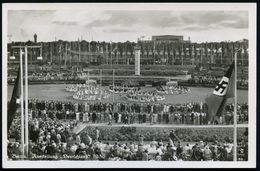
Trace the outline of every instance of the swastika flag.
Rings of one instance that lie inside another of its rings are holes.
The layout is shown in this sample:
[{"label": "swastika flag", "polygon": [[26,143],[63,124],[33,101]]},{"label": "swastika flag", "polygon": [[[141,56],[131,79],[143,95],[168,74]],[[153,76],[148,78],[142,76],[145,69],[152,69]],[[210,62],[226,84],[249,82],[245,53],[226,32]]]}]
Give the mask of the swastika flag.
[{"label": "swastika flag", "polygon": [[206,98],[206,102],[208,109],[207,118],[208,116],[208,121],[212,121],[212,120],[215,116],[219,116],[222,114],[223,108],[228,98],[234,97],[234,86],[235,82],[234,75],[234,62],[233,62],[226,73],[222,78],[215,88],[213,92],[210,96]]},{"label": "swastika flag", "polygon": [[14,87],[13,90],[11,99],[9,103],[8,104],[8,113],[7,117],[8,123],[7,122],[8,127],[8,131],[11,126],[12,122],[15,117],[16,113],[17,110],[20,105],[21,101],[20,99],[21,93],[21,89],[20,87],[21,83],[20,68],[19,66],[17,77],[15,81]]}]

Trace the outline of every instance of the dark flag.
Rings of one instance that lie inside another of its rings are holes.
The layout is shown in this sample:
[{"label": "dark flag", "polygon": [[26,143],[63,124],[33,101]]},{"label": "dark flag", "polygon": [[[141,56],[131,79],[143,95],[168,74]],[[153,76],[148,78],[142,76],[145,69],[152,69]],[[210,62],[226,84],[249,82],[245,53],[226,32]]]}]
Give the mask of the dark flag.
[{"label": "dark flag", "polygon": [[8,125],[8,131],[10,127],[15,116],[16,111],[19,106],[20,102],[20,94],[21,96],[20,91],[21,93],[20,88],[20,86],[19,86],[21,82],[20,77],[20,66],[19,69],[13,90],[12,96],[10,101],[8,105],[8,123],[7,127]]},{"label": "dark flag", "polygon": [[233,62],[226,73],[222,78],[221,80],[215,88],[213,92],[210,96],[206,98],[206,102],[208,109],[208,113],[207,115],[208,121],[212,121],[212,117],[213,118],[216,116],[220,116],[222,112],[227,99],[233,97],[234,97],[234,86],[235,82],[234,73],[234,62]]}]

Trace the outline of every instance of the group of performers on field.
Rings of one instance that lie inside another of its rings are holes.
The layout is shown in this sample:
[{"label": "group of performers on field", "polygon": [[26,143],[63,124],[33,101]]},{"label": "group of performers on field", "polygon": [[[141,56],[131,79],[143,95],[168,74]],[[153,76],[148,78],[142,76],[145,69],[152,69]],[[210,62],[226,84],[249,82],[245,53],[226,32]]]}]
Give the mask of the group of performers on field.
[{"label": "group of performers on field", "polygon": [[138,102],[156,102],[161,101],[165,99],[165,95],[171,95],[184,94],[189,92],[190,90],[189,88],[176,85],[169,85],[157,87],[156,90],[151,91],[147,91],[141,90],[141,87],[135,86],[126,86],[128,85],[120,86],[109,86],[108,90],[101,89],[101,87],[94,82],[87,82],[87,80],[85,84],[77,84],[66,86],[66,91],[70,92],[74,92],[73,98],[77,100],[81,100],[92,101],[100,100],[108,98],[112,93],[121,95],[126,99],[129,101]]}]

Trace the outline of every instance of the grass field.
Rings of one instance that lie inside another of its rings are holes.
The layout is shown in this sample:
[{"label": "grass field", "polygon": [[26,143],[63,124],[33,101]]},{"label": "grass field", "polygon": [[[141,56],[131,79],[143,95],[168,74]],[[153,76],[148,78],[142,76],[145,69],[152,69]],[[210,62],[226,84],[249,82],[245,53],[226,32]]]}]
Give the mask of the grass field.
[{"label": "grass field", "polygon": [[[29,85],[29,98],[35,98],[43,100],[55,100],[64,101],[81,102],[85,102],[83,101],[76,100],[72,99],[73,93],[67,92],[65,90],[65,84],[42,84],[40,85]],[[160,101],[163,103],[176,104],[180,104],[194,102],[204,102],[206,97],[212,93],[213,89],[214,88],[194,87],[190,87],[191,91],[186,94],[176,95],[166,95],[166,97],[164,101]],[[248,91],[246,90],[238,90],[238,103],[243,103],[248,102]],[[120,102],[124,101],[127,102],[126,99],[115,94],[114,97],[114,101],[116,102]],[[8,100],[10,100],[12,94],[13,86],[11,85],[9,86],[8,87]],[[112,102],[112,95],[107,99],[102,100],[102,102]],[[149,91],[155,89],[152,87],[143,87],[142,89]],[[103,88],[107,89],[107,86]]]}]

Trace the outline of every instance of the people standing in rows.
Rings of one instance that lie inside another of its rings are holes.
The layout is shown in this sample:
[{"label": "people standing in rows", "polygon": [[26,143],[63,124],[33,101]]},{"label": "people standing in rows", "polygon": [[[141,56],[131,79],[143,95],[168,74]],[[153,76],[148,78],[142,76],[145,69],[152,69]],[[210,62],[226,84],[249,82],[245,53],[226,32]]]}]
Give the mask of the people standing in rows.
[{"label": "people standing in rows", "polygon": [[[181,124],[204,125],[210,123],[207,119],[206,109],[205,104],[202,105],[198,103],[190,103],[178,105],[179,104],[162,104],[154,103],[156,104],[143,103],[139,104],[135,103],[111,103],[91,102],[77,103],[67,102],[38,100],[30,99],[29,102],[29,106],[30,116],[34,118],[37,117],[42,117],[46,118],[47,116],[53,119],[55,118],[60,120],[65,119],[75,119],[81,122],[105,123],[109,123],[109,116],[112,112],[112,123],[119,124],[119,123],[128,124],[140,123],[163,124]],[[233,105],[227,104],[224,111],[222,116],[216,116],[214,124],[232,124],[233,120]],[[238,123],[244,123],[248,122],[248,104],[239,104],[238,113]],[[119,116],[121,115],[121,121]],[[85,114],[88,113],[88,116]]]}]

